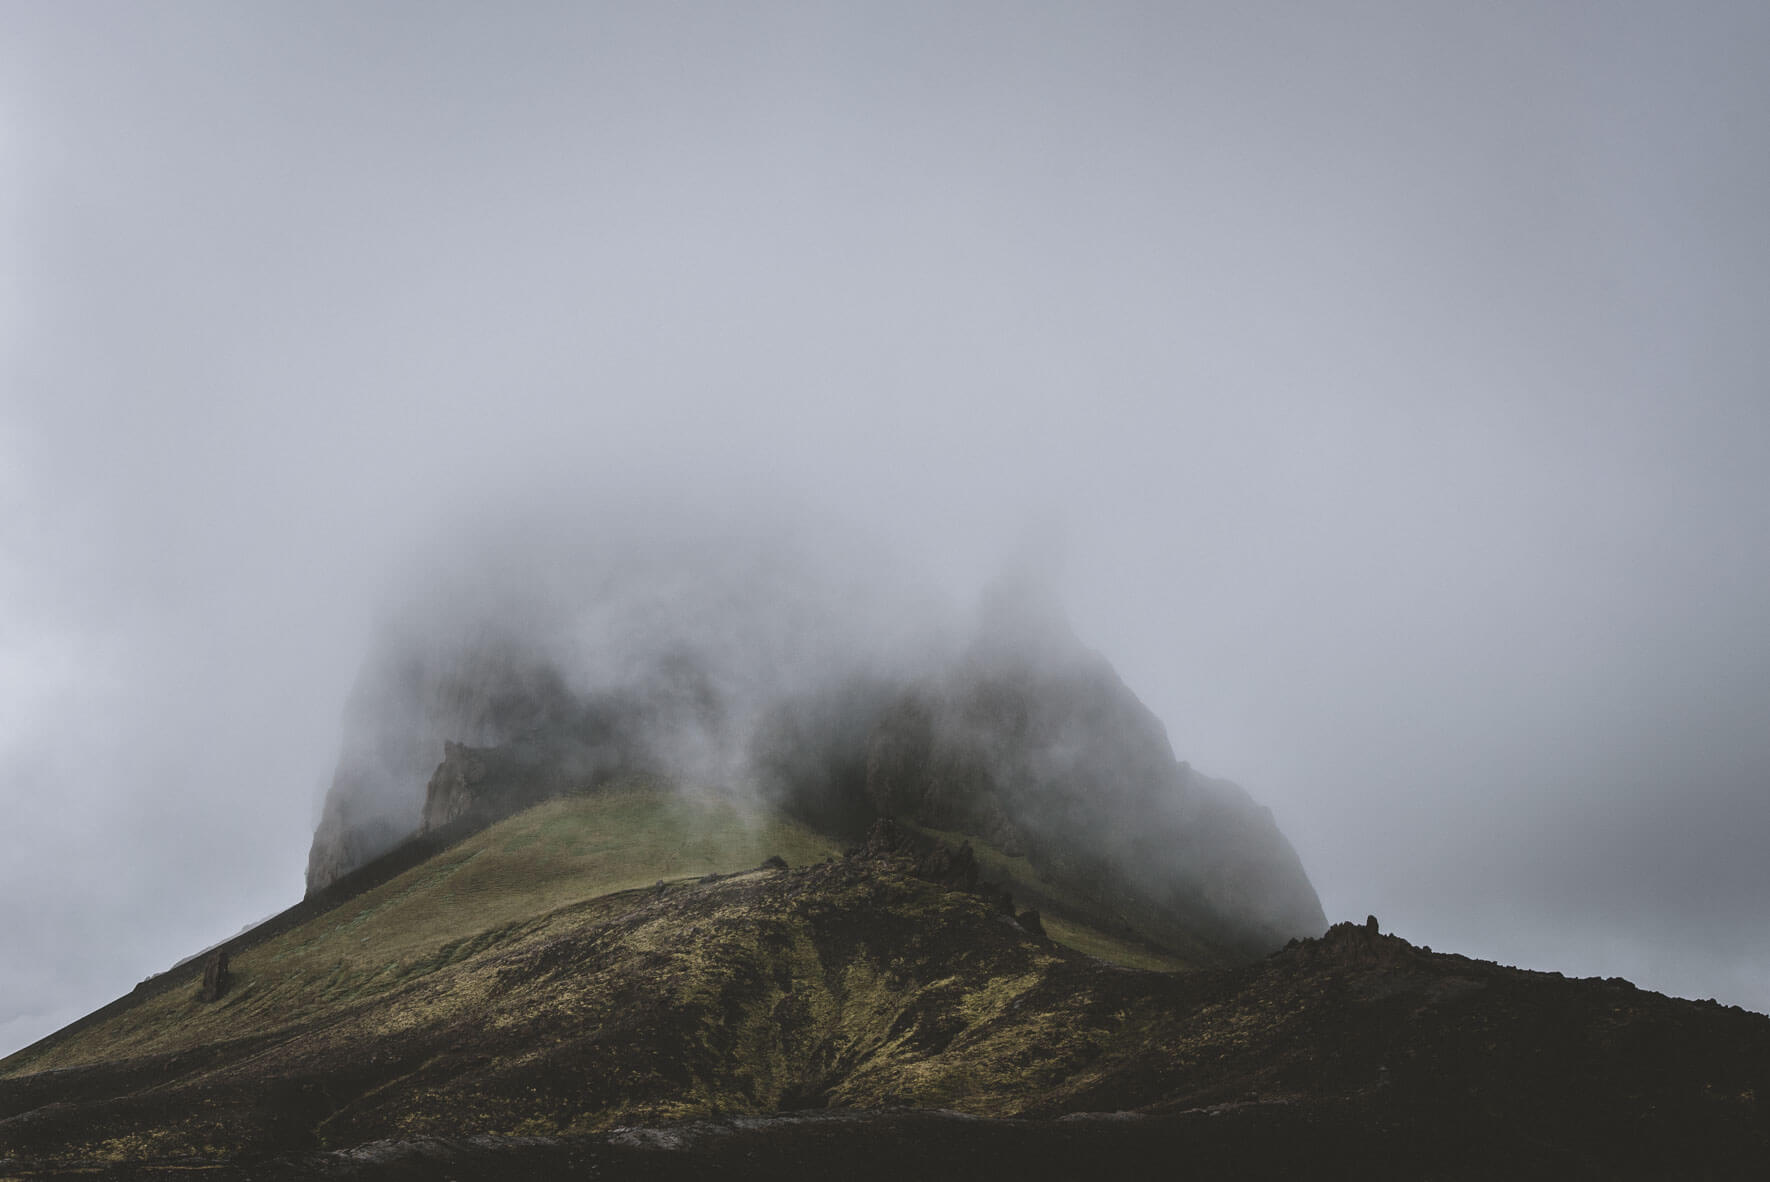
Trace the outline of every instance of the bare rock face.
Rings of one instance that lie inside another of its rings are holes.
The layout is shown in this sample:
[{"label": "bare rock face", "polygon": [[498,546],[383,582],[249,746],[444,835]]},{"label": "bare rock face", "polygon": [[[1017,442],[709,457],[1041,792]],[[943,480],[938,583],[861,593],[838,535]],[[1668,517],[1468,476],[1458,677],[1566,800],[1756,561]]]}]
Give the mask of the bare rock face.
[{"label": "bare rock face", "polygon": [[918,860],[917,872],[918,876],[955,890],[976,891],[980,881],[981,870],[972,847],[968,841],[955,848],[942,843]]},{"label": "bare rock face", "polygon": [[480,798],[480,787],[486,779],[486,763],[479,753],[463,744],[445,741],[443,761],[439,764],[428,782],[421,829],[428,832],[473,813]]},{"label": "bare rock face", "polygon": [[511,635],[481,628],[465,638],[394,633],[370,655],[346,708],[342,751],[310,851],[306,888],[310,894],[389,849],[421,828],[429,783],[448,742],[494,745],[542,725],[565,709],[570,699],[560,676],[544,656]]},{"label": "bare rock face", "polygon": [[228,952],[224,949],[218,949],[210,955],[205,964],[203,980],[199,993],[199,1000],[206,1002],[214,1002],[224,995],[230,982],[229,963]]},{"label": "bare rock face", "polygon": [[486,824],[553,797],[592,789],[611,772],[643,766],[643,752],[630,741],[623,713],[591,708],[563,715],[554,722],[497,745],[477,747],[445,740],[442,759],[428,779],[419,832],[427,833],[466,819]]},{"label": "bare rock face", "polygon": [[574,694],[545,656],[515,643],[484,635],[467,645],[370,663],[348,712],[345,747],[309,856],[308,894],[412,836],[470,816],[489,821],[553,796],[586,789],[621,770],[671,774],[715,765],[729,722],[707,671],[687,655],[671,652],[653,664],[639,686]]}]

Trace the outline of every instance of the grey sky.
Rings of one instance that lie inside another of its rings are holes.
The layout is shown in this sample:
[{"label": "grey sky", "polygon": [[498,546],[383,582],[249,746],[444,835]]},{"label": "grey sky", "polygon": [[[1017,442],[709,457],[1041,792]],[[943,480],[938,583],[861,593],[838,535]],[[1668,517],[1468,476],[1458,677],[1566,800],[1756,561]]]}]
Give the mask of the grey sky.
[{"label": "grey sky", "polygon": [[0,1050],[23,1043],[298,896],[314,814],[379,589],[471,506],[527,496],[611,514],[611,485],[722,507],[763,495],[812,503],[962,597],[1030,537],[1051,542],[1077,629],[1167,723],[1178,754],[1272,806],[1336,919],[1364,915],[1433,946],[1770,1009],[1770,332],[1770,8],[1719,4],[723,5],[41,4],[0,6],[0,789]]}]

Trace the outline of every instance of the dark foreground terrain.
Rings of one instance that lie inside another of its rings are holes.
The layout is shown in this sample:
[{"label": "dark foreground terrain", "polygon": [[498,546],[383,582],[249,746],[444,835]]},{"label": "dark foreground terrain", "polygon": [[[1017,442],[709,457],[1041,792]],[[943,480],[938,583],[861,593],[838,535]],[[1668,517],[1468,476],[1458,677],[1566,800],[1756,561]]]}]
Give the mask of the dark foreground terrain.
[{"label": "dark foreground terrain", "polygon": [[[1178,1177],[1763,1177],[1770,1164],[1770,1017],[1668,998],[1613,980],[1570,980],[1427,951],[1369,925],[1341,925],[1242,968],[1173,973],[1123,967],[1052,942],[1037,919],[890,831],[844,857],[692,877],[565,902],[534,893],[548,827],[566,813],[519,817],[240,957],[221,1000],[200,1001],[195,980],[0,1062],[0,1177],[416,1178],[1019,1177],[1129,1173],[1157,1163]],[[509,921],[439,944],[420,921],[434,903],[477,898],[475,916]],[[521,899],[474,871],[522,854]],[[807,855],[785,829],[762,838]]]},{"label": "dark foreground terrain", "polygon": [[1690,1158],[1679,1154],[1636,1156],[1631,1140],[1594,1153],[1514,1138],[1484,1121],[1420,1121],[1370,1103],[1311,1106],[1245,1103],[1171,1115],[1102,1114],[1043,1121],[979,1118],[950,1112],[898,1110],[787,1114],[618,1130],[604,1135],[555,1138],[473,1137],[374,1142],[347,1150],[289,1155],[249,1164],[167,1162],[73,1168],[12,1176],[129,1179],[372,1179],[378,1182],[573,1178],[673,1182],[696,1179],[831,1178],[891,1182],[907,1179],[1014,1179],[1120,1177],[1229,1178],[1761,1178],[1762,1160],[1711,1150]]}]

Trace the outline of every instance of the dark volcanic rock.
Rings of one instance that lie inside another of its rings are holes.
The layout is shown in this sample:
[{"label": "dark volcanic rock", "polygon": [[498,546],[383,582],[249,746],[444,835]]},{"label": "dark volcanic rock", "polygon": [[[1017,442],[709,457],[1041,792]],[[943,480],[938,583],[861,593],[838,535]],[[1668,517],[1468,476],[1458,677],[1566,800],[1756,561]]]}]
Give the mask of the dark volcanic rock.
[{"label": "dark volcanic rock", "polygon": [[485,779],[486,765],[482,754],[462,744],[445,741],[443,761],[436,768],[427,785],[421,830],[429,831],[476,812],[484,794],[482,788]]},{"label": "dark volcanic rock", "polygon": [[227,990],[229,983],[229,955],[226,949],[218,949],[209,956],[205,963],[202,983],[199,992],[199,999],[205,1002],[213,1002],[219,999]]},{"label": "dark volcanic rock", "polygon": [[976,890],[979,884],[980,870],[974,851],[968,841],[954,847],[940,842],[919,860],[917,871],[919,876],[952,889],[968,891]]},{"label": "dark volcanic rock", "polygon": [[863,847],[864,855],[874,858],[885,857],[909,851],[912,847],[908,836],[898,827],[893,819],[887,816],[878,818],[869,827]]}]

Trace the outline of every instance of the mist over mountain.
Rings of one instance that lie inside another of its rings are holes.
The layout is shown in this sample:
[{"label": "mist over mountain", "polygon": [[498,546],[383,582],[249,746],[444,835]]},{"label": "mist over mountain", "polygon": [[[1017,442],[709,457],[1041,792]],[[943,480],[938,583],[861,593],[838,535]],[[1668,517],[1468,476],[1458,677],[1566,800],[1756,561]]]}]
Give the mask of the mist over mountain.
[{"label": "mist over mountain", "polygon": [[756,511],[686,514],[664,502],[631,501],[614,529],[578,508],[500,510],[442,532],[393,583],[346,709],[339,760],[311,846],[306,897],[0,1061],[0,1173],[130,1178],[203,1169],[220,1179],[778,1175],[941,1176],[963,1161],[978,1179],[1134,1169],[1180,1159],[1223,1173],[1585,1177],[1748,1176],[1770,1145],[1762,1108],[1770,1018],[1640,991],[1628,982],[1522,971],[1411,943],[1369,919],[1330,926],[1296,848],[1250,794],[1177,758],[1165,725],[1067,618],[1045,548],[1024,537],[991,581],[955,601],[919,585],[887,549],[811,518]]},{"label": "mist over mountain", "polygon": [[600,704],[623,712],[618,739],[635,758],[700,783],[743,791],[745,747],[756,720],[779,700],[815,694],[854,677],[904,675],[942,644],[934,614],[882,560],[867,567],[838,563],[838,537],[825,529],[815,546],[804,539],[809,523],[783,515],[685,510],[663,501],[630,503],[621,522],[577,518],[524,501],[522,509],[452,532],[420,556],[389,593],[345,714],[342,749],[309,870],[309,886],[320,885],[418,829],[427,783],[447,741],[494,746]]},{"label": "mist over mountain", "polygon": [[[0,1050],[34,1040],[300,892],[324,798],[338,774],[384,785],[328,816],[351,861],[417,825],[443,741],[492,744],[547,676],[525,654],[537,636],[575,703],[564,625],[526,607],[434,627],[420,604],[466,603],[506,565],[548,588],[552,563],[517,516],[463,532],[478,507],[522,497],[617,533],[651,499],[740,507],[759,486],[891,537],[892,548],[856,539],[827,577],[934,585],[952,663],[808,694],[796,710],[853,781],[892,705],[906,751],[927,717],[931,766],[978,769],[993,740],[941,736],[984,710],[958,670],[974,602],[1026,521],[1069,542],[1059,587],[1077,633],[1164,724],[1174,755],[1269,804],[1332,917],[1377,914],[1414,938],[1490,958],[1770,1009],[1770,728],[1770,368],[1760,310],[1770,306],[1770,6],[1734,0],[1668,5],[1096,4],[593,5],[92,3],[0,7],[0,764],[7,768],[0,846]],[[354,687],[411,712],[388,728],[340,707]],[[497,701],[449,706],[463,679]],[[403,627],[426,660],[398,668]]]},{"label": "mist over mountain", "polygon": [[1271,815],[1234,784],[1204,776],[1176,759],[1163,725],[1073,632],[1053,587],[1023,553],[965,609],[948,608],[889,569],[886,553],[859,569],[777,521],[735,526],[677,517],[660,505],[616,531],[552,516],[548,525],[520,516],[485,534],[500,540],[478,553],[470,539],[451,544],[436,567],[415,569],[408,600],[390,605],[346,710],[342,753],[309,854],[310,895],[416,834],[474,814],[486,820],[627,774],[647,773],[760,810],[780,810],[835,836],[856,841],[881,816],[975,838],[1082,896],[1142,938],[1206,962],[1260,954],[1327,925],[1314,889]]}]

